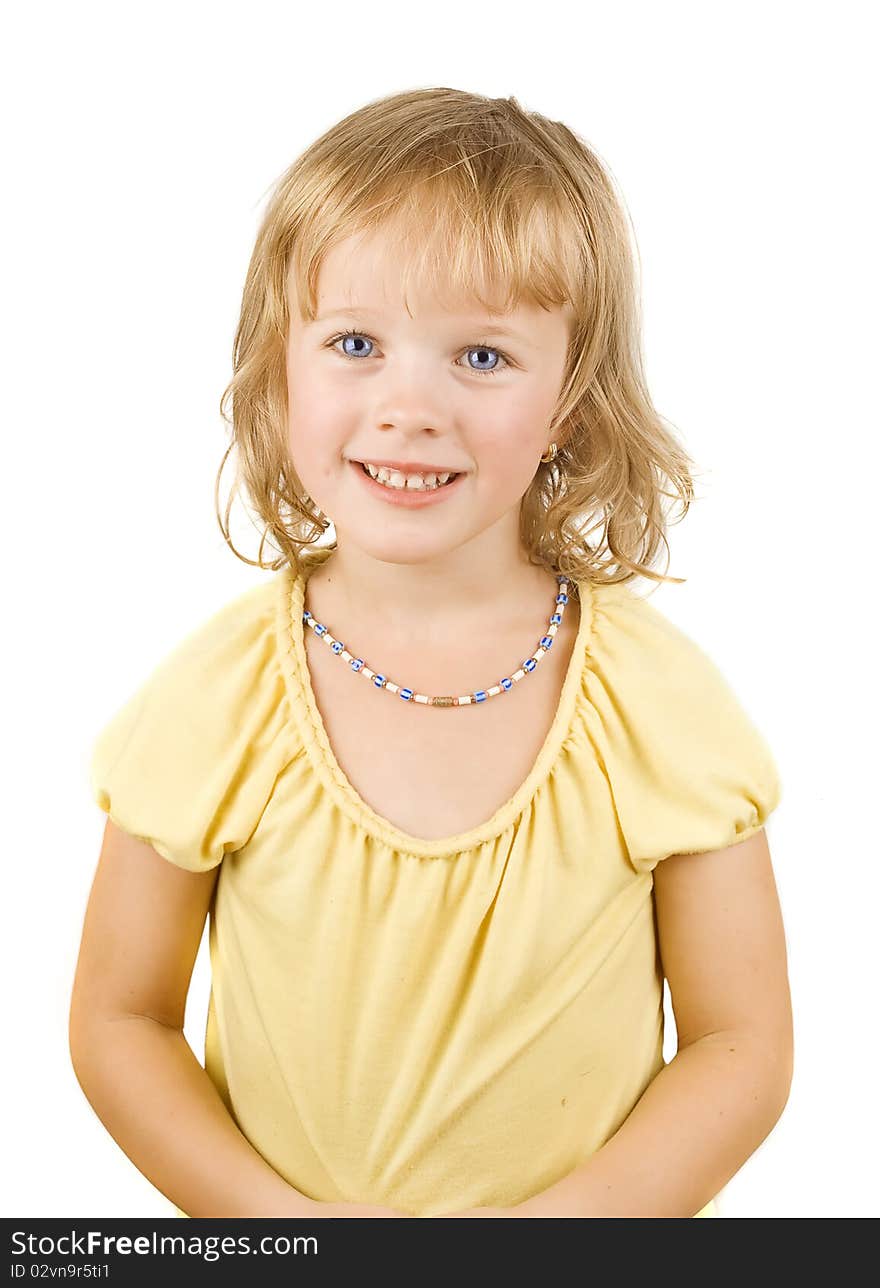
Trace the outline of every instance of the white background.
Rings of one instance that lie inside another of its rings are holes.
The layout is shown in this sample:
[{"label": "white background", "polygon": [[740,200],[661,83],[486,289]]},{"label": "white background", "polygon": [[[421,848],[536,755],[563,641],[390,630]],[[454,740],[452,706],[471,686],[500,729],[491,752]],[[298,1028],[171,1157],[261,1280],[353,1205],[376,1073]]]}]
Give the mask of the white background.
[{"label": "white background", "polygon": [[[5,1024],[3,1216],[169,1216],[169,1204],[116,1145],[83,1096],[68,1059],[67,1016],[81,925],[105,821],[88,790],[90,743],[119,704],[183,634],[267,574],[236,560],[213,519],[215,477],[226,441],[217,403],[228,379],[242,284],[264,200],[276,178],[317,134],[367,100],[404,89],[440,85],[517,98],[524,107],[568,122],[601,156],[625,197],[641,255],[645,355],[652,398],[704,473],[689,517],[670,529],[671,574],[688,578],[651,599],[715,658],[775,752],[785,796],[767,827],[785,921],[796,1026],[796,1072],[789,1104],[772,1133],[721,1194],[722,1217],[877,1216],[877,1087],[877,689],[872,651],[877,593],[877,256],[875,60],[867,3],[476,5],[195,3],[91,4],[19,6],[3,23],[3,379],[5,578],[5,889],[2,933]],[[188,1007],[186,1035],[201,1059],[209,979],[204,940]],[[256,558],[257,537],[239,510],[237,542]]]}]

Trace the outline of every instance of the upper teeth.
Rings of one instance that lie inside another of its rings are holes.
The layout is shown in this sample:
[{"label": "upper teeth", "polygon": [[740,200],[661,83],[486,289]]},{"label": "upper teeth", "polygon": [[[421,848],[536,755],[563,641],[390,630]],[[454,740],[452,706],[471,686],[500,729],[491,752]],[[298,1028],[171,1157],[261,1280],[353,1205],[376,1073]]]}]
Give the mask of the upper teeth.
[{"label": "upper teeth", "polygon": [[421,474],[405,474],[387,467],[379,467],[364,461],[364,466],[373,478],[386,485],[399,489],[407,488],[415,490],[441,486],[454,476],[451,472],[437,474],[433,473]]}]

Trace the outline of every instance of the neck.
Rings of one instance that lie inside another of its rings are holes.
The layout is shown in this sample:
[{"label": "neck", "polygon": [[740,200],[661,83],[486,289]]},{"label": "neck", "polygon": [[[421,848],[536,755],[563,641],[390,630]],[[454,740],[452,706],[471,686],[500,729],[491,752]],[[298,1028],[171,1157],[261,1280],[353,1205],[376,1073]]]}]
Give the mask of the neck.
[{"label": "neck", "polygon": [[524,553],[516,550],[499,567],[497,560],[481,562],[465,549],[451,552],[438,559],[416,563],[404,563],[374,558],[357,549],[337,547],[307,577],[305,604],[319,620],[327,613],[327,625],[355,627],[367,635],[434,648],[460,648],[471,633],[501,635],[508,631],[529,633],[552,613],[558,587],[553,573],[530,563]]}]

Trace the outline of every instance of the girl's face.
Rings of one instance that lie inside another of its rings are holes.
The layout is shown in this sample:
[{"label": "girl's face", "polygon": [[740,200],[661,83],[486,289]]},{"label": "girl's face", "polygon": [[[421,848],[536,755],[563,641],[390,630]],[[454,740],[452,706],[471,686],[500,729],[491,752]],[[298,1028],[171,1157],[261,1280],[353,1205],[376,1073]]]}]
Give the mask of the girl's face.
[{"label": "girl's face", "polygon": [[[394,244],[377,232],[340,242],[327,253],[319,274],[317,321],[303,322],[293,299],[287,349],[289,448],[298,475],[311,499],[335,524],[339,546],[350,542],[376,559],[394,563],[418,563],[447,554],[495,528],[518,545],[518,507],[550,443],[549,426],[563,382],[571,312],[523,305],[505,315],[488,316],[477,302],[452,313],[433,298],[416,298],[410,316],[400,290]],[[387,502],[353,461],[422,463],[466,475],[445,495],[432,504],[412,507]]]}]

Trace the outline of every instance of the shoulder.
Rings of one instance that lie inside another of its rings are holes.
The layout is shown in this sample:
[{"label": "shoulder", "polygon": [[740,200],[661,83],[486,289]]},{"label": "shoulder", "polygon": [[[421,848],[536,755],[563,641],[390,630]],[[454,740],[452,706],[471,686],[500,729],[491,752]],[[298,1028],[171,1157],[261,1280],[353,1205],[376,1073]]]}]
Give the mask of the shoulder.
[{"label": "shoulder", "polygon": [[583,592],[587,595],[592,608],[594,634],[623,633],[628,632],[642,636],[653,633],[685,646],[694,642],[644,593],[638,590],[630,582],[602,583],[589,582]]},{"label": "shoulder", "polygon": [[259,714],[263,716],[283,703],[285,696],[282,655],[289,632],[285,611],[289,606],[289,569],[228,598],[184,633],[148,670],[109,726],[116,731],[144,718],[159,727],[161,723],[191,740],[204,736],[205,746],[232,737]]},{"label": "shoulder", "polygon": [[232,663],[257,645],[275,643],[290,574],[285,570],[229,598],[183,633],[177,642],[158,663],[158,670],[182,669],[209,665],[213,662]]},{"label": "shoulder", "polygon": [[93,742],[90,769],[93,794],[100,807],[131,834],[148,839],[165,856],[196,871],[219,862],[226,851],[240,847],[248,839],[283,767],[300,751],[289,709],[279,646],[290,575],[286,570],[229,599],[179,640],[113,714]]},{"label": "shoulder", "polygon": [[609,677],[644,688],[646,699],[652,694],[659,699],[675,694],[677,700],[688,699],[697,703],[709,697],[716,701],[732,696],[729,685],[718,664],[701,644],[646,597],[627,583],[600,585],[593,583],[588,588],[592,619],[587,645],[587,665],[595,672],[604,668]]},{"label": "shoulder", "polygon": [[608,775],[622,828],[638,870],[650,869],[664,854],[721,848],[756,831],[780,800],[781,784],[773,754],[761,730],[722,669],[697,640],[626,583],[584,587],[592,615],[585,651],[581,693],[581,715]]}]

